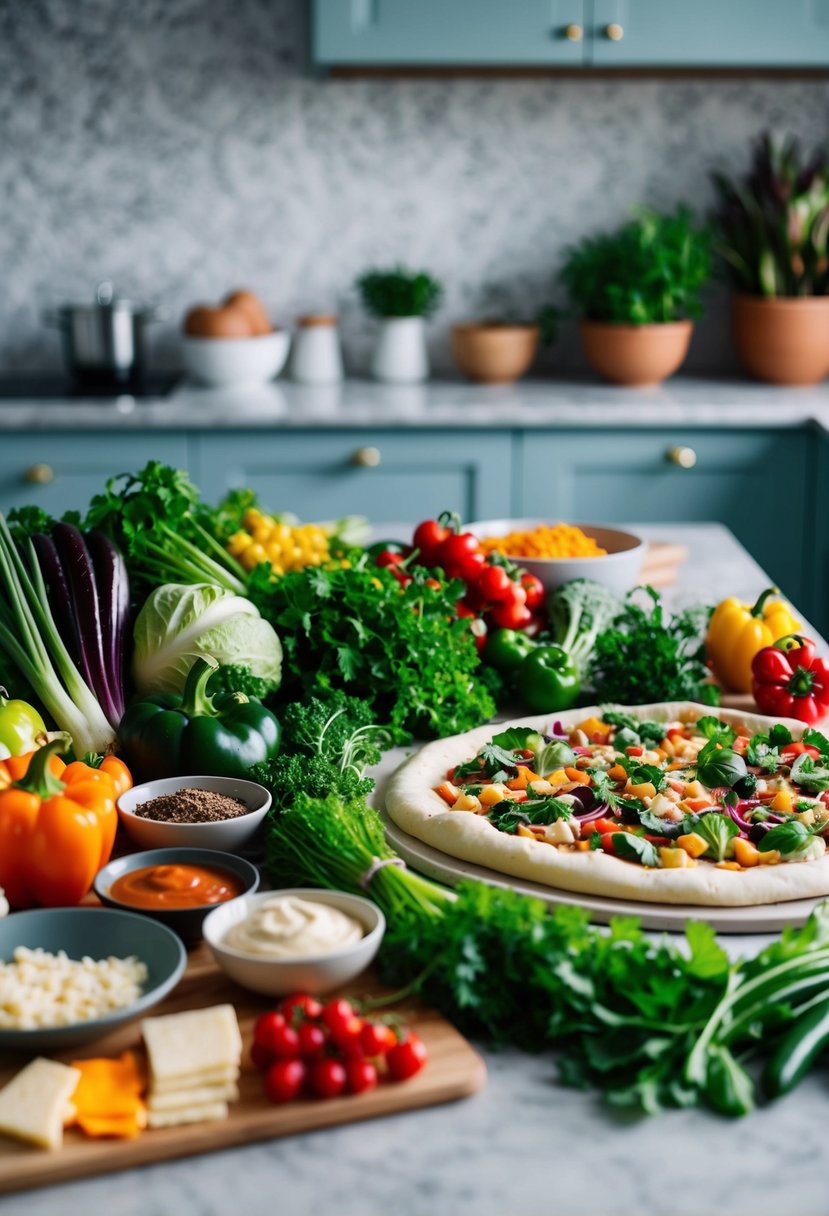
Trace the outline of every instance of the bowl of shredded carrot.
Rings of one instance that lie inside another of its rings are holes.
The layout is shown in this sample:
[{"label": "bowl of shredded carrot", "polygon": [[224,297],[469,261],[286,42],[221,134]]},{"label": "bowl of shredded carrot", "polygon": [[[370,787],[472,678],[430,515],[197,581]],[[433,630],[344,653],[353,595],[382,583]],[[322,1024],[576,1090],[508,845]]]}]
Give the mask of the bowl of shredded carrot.
[{"label": "bowl of shredded carrot", "polygon": [[488,520],[473,523],[467,526],[478,538],[486,554],[502,554],[539,578],[548,590],[576,578],[589,578],[623,594],[637,583],[644,562],[646,546],[641,537],[629,532],[592,524],[577,524],[533,518]]}]

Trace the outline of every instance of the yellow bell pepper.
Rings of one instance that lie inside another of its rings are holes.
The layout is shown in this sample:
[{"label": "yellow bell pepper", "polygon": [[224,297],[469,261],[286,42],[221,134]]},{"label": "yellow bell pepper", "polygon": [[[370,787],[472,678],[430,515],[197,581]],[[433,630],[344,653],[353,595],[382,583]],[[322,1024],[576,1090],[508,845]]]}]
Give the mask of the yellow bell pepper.
[{"label": "yellow bell pepper", "polygon": [[765,590],[753,606],[732,597],[722,601],[713,611],[708,630],[706,644],[716,677],[730,692],[749,693],[752,687],[751,661],[756,654],[782,637],[800,631],[801,625],[794,616],[791,608],[784,600],[771,598],[778,594],[777,588],[772,587]]}]

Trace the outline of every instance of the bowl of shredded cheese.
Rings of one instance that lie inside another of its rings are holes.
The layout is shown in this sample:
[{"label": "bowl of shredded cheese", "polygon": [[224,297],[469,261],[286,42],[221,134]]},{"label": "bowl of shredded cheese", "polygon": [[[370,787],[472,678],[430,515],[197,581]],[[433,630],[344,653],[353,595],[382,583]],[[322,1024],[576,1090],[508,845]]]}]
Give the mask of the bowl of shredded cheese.
[{"label": "bowl of shredded cheese", "polygon": [[593,524],[577,524],[538,518],[484,520],[469,524],[468,528],[479,540],[486,554],[501,554],[540,579],[546,589],[551,590],[575,578],[588,578],[622,594],[637,583],[645,559],[646,545],[642,538],[630,532]]},{"label": "bowl of shredded cheese", "polygon": [[0,920],[0,1049],[38,1053],[74,1047],[103,1037],[154,1007],[177,985],[186,965],[186,952],[177,935],[164,925],[131,912],[88,907],[24,910]]}]

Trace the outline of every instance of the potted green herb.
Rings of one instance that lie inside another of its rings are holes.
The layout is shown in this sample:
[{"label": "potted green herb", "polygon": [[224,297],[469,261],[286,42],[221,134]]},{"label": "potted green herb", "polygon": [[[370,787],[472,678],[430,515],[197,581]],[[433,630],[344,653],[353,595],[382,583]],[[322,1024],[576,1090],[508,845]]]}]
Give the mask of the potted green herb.
[{"label": "potted green herb", "polygon": [[715,245],[735,292],[732,298],[732,328],[737,353],[746,370],[760,379],[787,384],[812,384],[829,374],[829,160],[822,149],[806,160],[795,137],[776,139],[767,133],[757,140],[749,173],[737,181],[719,173],[711,174],[718,198]]},{"label": "potted green herb", "polygon": [[426,380],[429,370],[423,322],[437,309],[442,293],[442,286],[426,272],[397,267],[389,271],[369,270],[355,281],[365,310],[381,321],[371,363],[372,374],[376,379],[388,382],[411,383]]},{"label": "potted green herb", "polygon": [[585,239],[570,250],[560,276],[581,316],[581,333],[586,356],[594,369],[611,381],[627,385],[655,384],[676,372],[687,354],[695,318],[701,314],[700,292],[710,275],[710,240],[706,229],[697,226],[690,211],[682,206],[671,216],[644,210],[614,232]]}]

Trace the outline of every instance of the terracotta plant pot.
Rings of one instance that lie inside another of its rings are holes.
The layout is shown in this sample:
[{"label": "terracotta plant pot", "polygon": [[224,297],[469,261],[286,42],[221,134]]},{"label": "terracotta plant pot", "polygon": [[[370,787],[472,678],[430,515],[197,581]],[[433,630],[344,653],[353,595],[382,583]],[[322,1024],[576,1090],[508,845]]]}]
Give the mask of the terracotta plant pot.
[{"label": "terracotta plant pot", "polygon": [[625,386],[641,386],[659,383],[676,372],[686,357],[694,325],[690,320],[669,323],[633,325],[594,322],[586,320],[581,322],[581,333],[584,352],[592,367],[608,380]]},{"label": "terracotta plant pot", "polygon": [[511,383],[526,373],[535,357],[539,340],[539,327],[535,325],[517,325],[490,323],[455,325],[451,333],[451,346],[453,355],[461,370],[473,380],[484,383]]},{"label": "terracotta plant pot", "polygon": [[761,380],[790,385],[807,385],[819,382],[829,374],[829,297],[779,298],[770,299],[736,294],[732,300],[732,333],[737,354],[746,371]]}]

